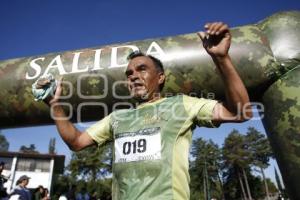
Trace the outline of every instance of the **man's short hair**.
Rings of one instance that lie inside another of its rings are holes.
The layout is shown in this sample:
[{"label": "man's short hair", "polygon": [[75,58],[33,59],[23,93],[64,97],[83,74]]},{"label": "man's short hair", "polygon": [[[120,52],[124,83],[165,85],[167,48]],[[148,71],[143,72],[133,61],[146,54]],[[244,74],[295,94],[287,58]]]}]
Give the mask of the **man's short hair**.
[{"label": "man's short hair", "polygon": [[139,57],[143,56],[148,57],[152,60],[155,65],[156,69],[160,72],[164,73],[164,68],[162,62],[157,58],[151,55],[146,54],[138,50],[136,51],[134,51],[129,54],[127,58],[127,60],[131,60],[137,57]]},{"label": "man's short hair", "polygon": [[[131,60],[137,57],[145,56],[146,57],[150,58],[154,64],[158,72],[160,72],[164,74],[164,68],[162,62],[157,58],[151,55],[146,54],[139,50],[131,52],[127,57],[127,60]],[[165,81],[161,84],[160,85],[160,92],[163,89]]]}]

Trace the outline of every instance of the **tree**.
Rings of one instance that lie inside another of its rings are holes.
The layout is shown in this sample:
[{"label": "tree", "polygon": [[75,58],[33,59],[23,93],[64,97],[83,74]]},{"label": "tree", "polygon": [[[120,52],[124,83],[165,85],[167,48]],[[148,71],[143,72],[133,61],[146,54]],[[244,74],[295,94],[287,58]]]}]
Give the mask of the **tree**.
[{"label": "tree", "polygon": [[56,148],[55,147],[56,143],[56,139],[54,138],[50,138],[48,149],[48,153],[51,154],[56,154]]},{"label": "tree", "polygon": [[221,152],[217,144],[214,143],[210,140],[206,141],[201,138],[193,141],[191,152],[192,158],[190,162],[191,168],[190,166],[191,184],[191,195],[192,193],[191,199],[211,199],[208,197],[213,197],[218,199],[222,199],[222,182],[219,176],[219,172],[221,157]]},{"label": "tree", "polygon": [[[252,199],[250,190],[245,169],[246,169],[250,170],[249,165],[251,161],[251,153],[248,151],[247,146],[245,139],[245,137],[236,130],[234,129],[228,136],[225,140],[225,142],[223,147],[223,151],[224,163],[227,168],[230,171],[227,171],[232,173],[232,172],[236,173],[236,177],[238,178],[242,193],[244,199],[246,199],[246,196],[245,189],[242,178],[243,175],[244,179],[248,196],[249,199]],[[228,172],[227,175],[229,175]],[[231,177],[226,177],[229,178]]]},{"label": "tree", "polygon": [[[254,128],[253,127],[249,127],[246,135],[240,134],[237,130],[233,130],[228,136],[225,141],[223,148],[223,152],[224,164],[223,168],[225,177],[225,181],[224,188],[230,191],[226,191],[226,197],[229,199],[252,199],[252,197],[255,199],[261,198],[265,196],[269,197],[269,191],[268,186],[270,185],[267,180],[263,171],[269,164],[269,160],[272,153],[269,143],[264,134],[261,133]],[[251,174],[253,166],[259,168],[262,175],[262,181],[259,176],[258,178]],[[232,188],[237,186],[238,183],[240,186],[240,191]]]},{"label": "tree", "polygon": [[0,151],[4,151],[4,152],[8,151],[9,147],[9,143],[4,135],[3,136],[0,130]]},{"label": "tree", "polygon": [[248,149],[252,155],[251,156],[252,161],[251,161],[253,165],[259,168],[262,175],[265,187],[265,191],[267,199],[269,199],[269,191],[268,186],[265,175],[264,170],[266,168],[269,166],[269,162],[270,158],[272,155],[272,151],[269,142],[265,136],[265,135],[260,132],[253,127],[248,127],[248,130],[246,136],[246,141]]},{"label": "tree", "polygon": [[85,180],[95,182],[98,178],[103,178],[111,173],[112,169],[112,156],[111,145],[107,145],[100,147],[96,146],[92,146],[78,152],[72,154],[72,157],[68,167],[70,171],[72,176],[74,179],[81,178]]},{"label": "tree", "polygon": [[38,154],[39,153],[36,149],[35,145],[34,144],[30,144],[30,145],[31,146],[27,147],[24,145],[21,146],[19,150],[20,152],[25,153],[31,153]]},{"label": "tree", "polygon": [[[112,180],[110,176],[112,172],[112,150],[111,143],[100,147],[96,146],[92,146],[78,152],[73,152],[71,160],[67,168],[70,174],[67,178],[68,180],[69,187],[75,185],[76,187],[76,191],[78,192],[83,189],[87,190],[90,194],[94,194],[95,198],[106,199],[111,195],[111,186]],[[55,188],[59,188],[60,183],[59,185]],[[63,183],[60,184],[63,185]]]},{"label": "tree", "polygon": [[266,178],[266,180],[269,190],[270,194],[273,194],[278,193],[278,190],[275,185],[271,180],[270,178]]}]

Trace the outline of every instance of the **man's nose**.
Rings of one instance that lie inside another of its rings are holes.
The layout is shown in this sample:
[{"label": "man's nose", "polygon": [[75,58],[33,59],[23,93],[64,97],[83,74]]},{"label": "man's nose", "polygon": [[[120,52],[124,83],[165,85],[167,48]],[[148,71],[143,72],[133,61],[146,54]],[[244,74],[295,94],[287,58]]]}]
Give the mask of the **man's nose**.
[{"label": "man's nose", "polygon": [[136,81],[135,80],[139,79],[138,73],[134,72],[133,73],[130,77],[131,82],[132,81]]}]

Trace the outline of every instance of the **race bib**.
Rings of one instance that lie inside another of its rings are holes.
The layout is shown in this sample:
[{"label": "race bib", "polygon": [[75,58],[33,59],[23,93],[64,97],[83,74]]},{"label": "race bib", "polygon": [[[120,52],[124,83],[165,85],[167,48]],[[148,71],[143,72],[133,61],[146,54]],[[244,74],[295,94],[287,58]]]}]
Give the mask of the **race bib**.
[{"label": "race bib", "polygon": [[118,134],[115,139],[114,145],[115,149],[115,163],[120,163],[137,161],[148,160],[156,160],[161,159],[161,138],[160,127],[151,128],[140,130],[136,132],[130,132]]}]

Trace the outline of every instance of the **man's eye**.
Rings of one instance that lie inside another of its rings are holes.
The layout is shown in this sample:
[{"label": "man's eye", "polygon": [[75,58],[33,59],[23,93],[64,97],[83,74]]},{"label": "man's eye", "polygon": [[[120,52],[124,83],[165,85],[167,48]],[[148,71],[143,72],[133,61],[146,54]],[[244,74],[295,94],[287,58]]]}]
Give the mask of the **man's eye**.
[{"label": "man's eye", "polygon": [[125,73],[127,78],[131,76],[133,74],[129,72],[128,72],[126,73]]}]

